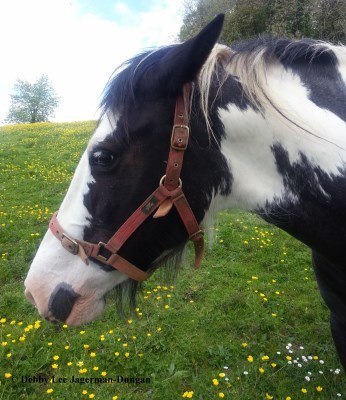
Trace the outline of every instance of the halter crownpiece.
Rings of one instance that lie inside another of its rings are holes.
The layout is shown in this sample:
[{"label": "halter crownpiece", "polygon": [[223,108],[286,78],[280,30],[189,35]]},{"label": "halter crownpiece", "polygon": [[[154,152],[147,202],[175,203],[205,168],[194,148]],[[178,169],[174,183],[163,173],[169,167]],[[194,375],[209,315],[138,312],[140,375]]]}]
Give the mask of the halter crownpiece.
[{"label": "halter crownpiece", "polygon": [[183,163],[184,153],[188,146],[189,134],[189,128],[190,84],[184,84],[183,93],[176,99],[174,122],[171,138],[171,145],[165,175],[161,178],[158,188],[139,206],[110,239],[107,243],[99,242],[98,244],[72,238],[63,230],[57,218],[58,212],[54,213],[49,224],[49,228],[65,249],[72,254],[80,256],[84,263],[88,264],[88,258],[95,259],[120,271],[132,279],[138,281],[146,280],[151,275],[140,269],[122,257],[117,253],[123,245],[148,217],[153,214],[153,218],[160,218],[167,215],[174,205],[189,235],[189,240],[193,241],[195,252],[195,266],[199,267],[203,259],[205,247],[203,233],[189,204],[182,190],[182,182],[180,176]]}]

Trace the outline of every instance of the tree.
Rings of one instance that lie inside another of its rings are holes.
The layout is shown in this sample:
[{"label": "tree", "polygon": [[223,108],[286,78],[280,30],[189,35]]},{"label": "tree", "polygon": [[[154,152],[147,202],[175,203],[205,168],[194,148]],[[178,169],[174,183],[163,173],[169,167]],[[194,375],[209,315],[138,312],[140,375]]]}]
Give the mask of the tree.
[{"label": "tree", "polygon": [[312,15],[315,37],[334,42],[340,42],[346,44],[346,4],[345,0],[314,0],[315,6]]},{"label": "tree", "polygon": [[47,75],[43,75],[37,79],[35,83],[31,84],[26,81],[18,79],[14,86],[14,94],[11,95],[11,104],[6,122],[11,123],[31,123],[47,121],[49,117],[53,115],[54,110],[58,106],[59,100],[57,95],[49,80]]},{"label": "tree", "polygon": [[185,40],[193,36],[209,21],[218,13],[225,13],[225,19],[224,28],[220,38],[221,43],[231,44],[232,42],[245,39],[263,34],[298,39],[305,37],[329,41],[346,43],[346,0],[340,0],[223,0],[185,0],[185,8],[183,24],[180,31],[180,39]]}]

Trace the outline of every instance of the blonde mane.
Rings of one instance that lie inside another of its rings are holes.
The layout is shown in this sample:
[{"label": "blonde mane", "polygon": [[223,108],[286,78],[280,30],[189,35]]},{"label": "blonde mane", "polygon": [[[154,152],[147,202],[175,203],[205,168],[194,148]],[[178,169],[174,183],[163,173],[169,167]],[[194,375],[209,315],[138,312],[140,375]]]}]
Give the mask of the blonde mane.
[{"label": "blonde mane", "polygon": [[267,80],[267,72],[271,66],[279,65],[282,59],[291,62],[298,58],[304,57],[311,64],[315,58],[325,53],[331,60],[336,59],[335,53],[346,55],[346,48],[342,46],[333,46],[328,43],[319,41],[286,41],[284,47],[279,39],[258,39],[250,41],[250,45],[239,50],[224,45],[216,44],[200,72],[198,78],[197,83],[200,94],[200,105],[209,134],[214,137],[209,115],[210,105],[214,100],[210,98],[210,91],[212,82],[216,77],[218,89],[217,97],[228,77],[232,76],[241,83],[244,96],[249,102],[261,112],[274,113],[276,117],[282,118],[292,124],[297,128],[315,136],[317,136],[306,127],[302,127],[301,121],[297,122],[294,117],[283,112],[278,104],[272,99],[268,89]]}]

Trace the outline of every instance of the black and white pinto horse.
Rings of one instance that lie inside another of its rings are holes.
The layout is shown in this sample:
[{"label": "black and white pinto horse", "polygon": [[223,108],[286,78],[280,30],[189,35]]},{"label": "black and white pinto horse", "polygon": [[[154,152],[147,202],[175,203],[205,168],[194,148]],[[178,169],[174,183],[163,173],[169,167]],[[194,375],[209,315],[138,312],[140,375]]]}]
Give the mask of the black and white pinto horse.
[{"label": "black and white pinto horse", "polygon": [[[120,69],[109,83],[102,103],[103,114],[82,158],[58,214],[59,223],[72,237],[96,243],[106,242],[132,213],[157,186],[166,169],[176,99],[182,92],[183,84],[192,82],[190,122],[190,141],[186,150],[181,177],[185,194],[199,224],[210,214],[222,209],[241,208],[254,211],[266,220],[286,231],[312,249],[313,262],[321,294],[330,311],[331,330],[340,359],[346,368],[346,51],[344,47],[316,41],[261,38],[227,47],[216,43],[222,28],[223,16],[219,15],[194,38],[183,43],[162,48],[136,56]],[[64,250],[49,229],[33,261],[25,282],[27,298],[35,305],[42,316],[51,321],[63,321],[70,325],[82,324],[92,320],[104,310],[104,295],[112,289],[133,281],[123,273],[92,259],[85,265],[81,259]],[[189,237],[174,207],[164,218],[148,218],[119,250],[121,256],[144,271],[149,271],[183,248]]]}]

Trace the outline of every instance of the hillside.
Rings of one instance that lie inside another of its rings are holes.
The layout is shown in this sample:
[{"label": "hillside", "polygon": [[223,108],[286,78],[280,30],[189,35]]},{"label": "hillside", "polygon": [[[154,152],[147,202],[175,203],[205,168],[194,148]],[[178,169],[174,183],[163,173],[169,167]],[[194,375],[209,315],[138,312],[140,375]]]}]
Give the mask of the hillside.
[{"label": "hillside", "polygon": [[[185,398],[207,400],[224,398],[241,400],[268,399],[346,399],[346,382],[335,352],[329,330],[328,312],[321,300],[311,266],[309,250],[280,230],[265,223],[254,215],[238,211],[225,211],[219,214],[214,228],[210,228],[209,250],[201,269],[194,270],[188,253],[176,282],[165,282],[159,271],[143,285],[143,293],[134,314],[122,319],[116,313],[114,293],[108,294],[106,312],[102,318],[86,326],[76,328],[49,325],[37,315],[36,311],[24,298],[23,283],[31,261],[46,230],[51,214],[59,207],[80,157],[95,126],[94,121],[63,124],[50,123],[4,126],[0,130],[0,399],[56,399],[171,400]],[[129,384],[125,378],[133,378]]]}]

